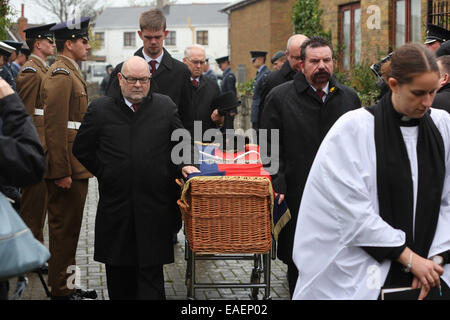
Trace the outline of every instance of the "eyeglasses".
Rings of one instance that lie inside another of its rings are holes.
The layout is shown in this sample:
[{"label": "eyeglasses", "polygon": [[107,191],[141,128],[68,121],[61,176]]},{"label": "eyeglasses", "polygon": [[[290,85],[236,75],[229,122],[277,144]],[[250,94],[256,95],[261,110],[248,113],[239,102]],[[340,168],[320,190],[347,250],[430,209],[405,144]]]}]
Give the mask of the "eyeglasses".
[{"label": "eyeglasses", "polygon": [[298,60],[297,61],[301,60],[301,56],[296,56],[290,55],[290,58],[294,60]]},{"label": "eyeglasses", "polygon": [[189,62],[195,65],[199,64],[202,65],[203,65],[207,62],[204,60],[193,60],[187,59]]},{"label": "eyeglasses", "polygon": [[138,80],[141,84],[145,84],[149,83],[150,79],[151,79],[150,77],[138,78],[131,77],[127,77],[121,73],[122,77],[125,79],[128,84],[136,84]]}]

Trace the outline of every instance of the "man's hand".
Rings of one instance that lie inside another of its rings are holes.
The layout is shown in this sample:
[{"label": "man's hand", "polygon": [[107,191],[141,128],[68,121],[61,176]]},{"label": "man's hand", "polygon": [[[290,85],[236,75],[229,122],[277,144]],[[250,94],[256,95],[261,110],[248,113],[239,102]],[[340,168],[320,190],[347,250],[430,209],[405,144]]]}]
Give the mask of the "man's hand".
[{"label": "man's hand", "polygon": [[285,197],[285,196],[286,195],[282,194],[275,193],[275,197],[279,195],[278,205],[280,205],[283,201]]},{"label": "man's hand", "polygon": [[70,176],[64,178],[55,180],[54,183],[59,187],[65,189],[70,189],[71,187],[72,180]]},{"label": "man's hand", "polygon": [[182,168],[182,173],[184,178],[185,178],[190,174],[199,172],[201,171],[197,168],[193,166],[186,166]]},{"label": "man's hand", "polygon": [[218,109],[215,109],[211,115],[211,119],[215,124],[219,126],[223,126],[224,122],[224,118],[226,118],[222,115],[220,115]]},{"label": "man's hand", "polygon": [[12,94],[14,94],[14,91],[8,83],[0,77],[0,99],[1,99]]}]

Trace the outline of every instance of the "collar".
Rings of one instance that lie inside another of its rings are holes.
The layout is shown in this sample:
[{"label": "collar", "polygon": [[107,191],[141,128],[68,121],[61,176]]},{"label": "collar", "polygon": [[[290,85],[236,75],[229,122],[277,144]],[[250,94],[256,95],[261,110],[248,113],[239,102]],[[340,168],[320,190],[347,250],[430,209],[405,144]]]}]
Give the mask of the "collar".
[{"label": "collar", "polygon": [[[327,84],[322,90],[325,94],[326,95],[328,95],[329,91],[329,83],[330,85],[329,81]],[[316,92],[317,90],[314,86],[310,85],[311,88]]]},{"label": "collar", "polygon": [[[294,79],[294,86],[296,90],[298,93],[302,93],[311,87],[311,86],[302,72],[300,71],[295,74]],[[330,79],[328,84],[329,88],[328,92],[331,93],[337,92],[338,90],[342,89],[341,84],[335,79],[334,74]]]},{"label": "collar", "polygon": [[147,55],[146,54],[144,50],[144,48],[142,48],[142,54],[144,58],[147,62],[148,63],[152,60],[156,60],[157,62],[157,68],[160,65],[164,55],[164,50],[162,50],[160,55],[155,59],[154,59]]},{"label": "collar", "polygon": [[12,64],[16,66],[17,68],[18,66],[20,70],[21,66],[16,62],[14,60]]},{"label": "collar", "polygon": [[437,93],[438,93],[446,91],[450,91],[450,82],[446,84],[439,89]]},{"label": "collar", "polygon": [[75,70],[79,71],[80,73],[80,69],[78,65],[75,61],[75,60],[72,59],[66,56],[62,55],[58,55],[56,56],[67,60],[74,66]]},{"label": "collar", "polygon": [[40,62],[46,67],[48,66],[46,61],[45,61],[40,57],[32,53],[30,56],[30,58],[32,58]]},{"label": "collar", "polygon": [[191,82],[193,80],[197,80],[198,83],[200,83],[200,77],[194,78],[191,76],[190,78]]},{"label": "collar", "polygon": [[258,69],[257,73],[259,73],[263,70],[266,65],[264,64]]}]

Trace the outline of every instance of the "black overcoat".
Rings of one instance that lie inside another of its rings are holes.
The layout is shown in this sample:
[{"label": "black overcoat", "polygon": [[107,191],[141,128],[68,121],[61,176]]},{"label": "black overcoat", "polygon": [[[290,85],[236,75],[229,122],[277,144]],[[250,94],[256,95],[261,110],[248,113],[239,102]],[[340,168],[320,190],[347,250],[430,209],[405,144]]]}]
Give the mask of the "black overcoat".
[{"label": "black overcoat", "polygon": [[258,113],[259,117],[258,122],[260,127],[262,114],[264,106],[264,102],[268,94],[271,90],[277,86],[293,79],[296,73],[290,66],[289,61],[286,61],[280,70],[276,70],[272,72],[268,75],[266,80],[263,86],[261,94],[261,100],[259,106],[259,111]]},{"label": "black overcoat", "polygon": [[[324,104],[306,80],[302,72],[296,74],[293,80],[280,85],[271,90],[266,99],[261,122],[261,128],[279,130],[279,153],[271,155],[272,162],[264,166],[268,168],[279,160],[279,172],[271,172],[275,192],[285,194],[285,198],[291,214],[292,218],[280,233],[277,252],[280,259],[287,263],[292,259],[292,250],[296,224],[300,201],[307,177],[317,151],[323,139],[330,128],[340,116],[348,111],[361,107],[360,100],[354,90],[340,83],[333,77],[330,81],[330,91]],[[278,142],[270,140],[270,134],[268,134],[269,140],[269,151],[272,143]]]},{"label": "black overcoat", "polygon": [[216,124],[211,120],[211,115],[214,110],[213,102],[220,94],[220,89],[216,82],[202,75],[200,79],[198,87],[192,86],[191,92],[192,96],[192,108],[194,115],[194,121],[202,121],[202,135],[207,129],[217,128]]},{"label": "black overcoat", "polygon": [[447,84],[440,88],[437,93],[435,97],[433,103],[431,107],[445,110],[450,113],[450,83],[447,83]]},{"label": "black overcoat", "polygon": [[94,259],[105,264],[118,265],[159,265],[174,262],[174,256],[172,238],[173,225],[180,218],[173,216],[174,212],[169,209],[170,202],[169,191],[170,184],[174,183],[170,174],[172,145],[171,136],[174,129],[183,128],[176,106],[169,97],[155,93],[148,95],[135,114],[124,102],[123,99],[115,99],[107,96],[99,98],[91,103],[84,118],[73,145],[73,153],[84,166],[99,179],[99,199],[95,227],[95,248]]}]

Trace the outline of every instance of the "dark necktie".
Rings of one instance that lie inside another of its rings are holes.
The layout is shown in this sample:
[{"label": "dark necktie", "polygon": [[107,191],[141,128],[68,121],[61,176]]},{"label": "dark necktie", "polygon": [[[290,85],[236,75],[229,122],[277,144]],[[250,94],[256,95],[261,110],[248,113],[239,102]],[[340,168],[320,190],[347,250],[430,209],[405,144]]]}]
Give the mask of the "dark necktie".
[{"label": "dark necktie", "polygon": [[134,112],[137,112],[138,108],[139,108],[140,104],[132,104],[132,109],[133,107]]},{"label": "dark necktie", "polygon": [[196,79],[192,79],[192,83],[194,87],[198,87],[199,83]]},{"label": "dark necktie", "polygon": [[322,89],[318,89],[316,92],[317,96],[318,95],[322,102],[323,102],[323,97],[325,94],[325,93]]},{"label": "dark necktie", "polygon": [[156,71],[156,65],[157,61],[155,60],[151,60],[149,63],[149,65],[151,66],[151,70],[152,76]]}]

